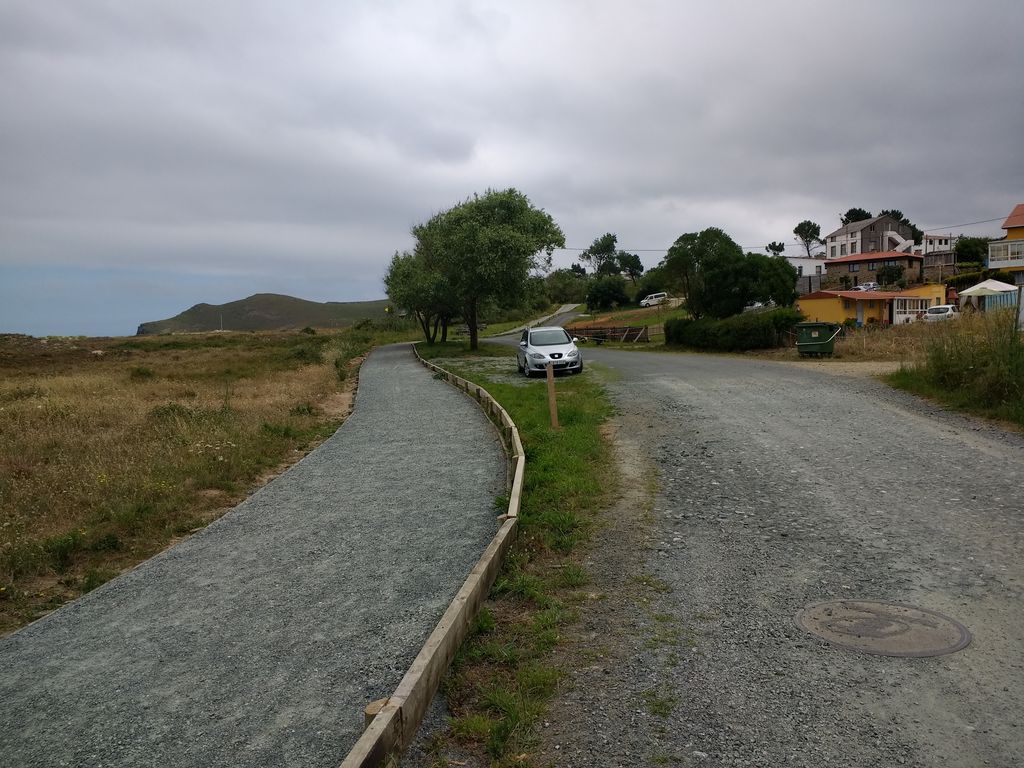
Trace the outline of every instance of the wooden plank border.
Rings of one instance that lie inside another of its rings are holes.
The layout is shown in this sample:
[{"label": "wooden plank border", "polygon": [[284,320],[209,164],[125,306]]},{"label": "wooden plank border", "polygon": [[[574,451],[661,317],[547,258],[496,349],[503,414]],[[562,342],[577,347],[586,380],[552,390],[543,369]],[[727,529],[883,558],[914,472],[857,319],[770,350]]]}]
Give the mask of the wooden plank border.
[{"label": "wooden plank border", "polygon": [[484,412],[497,427],[511,465],[508,510],[499,517],[501,526],[470,573],[392,695],[371,721],[341,764],[341,768],[377,768],[402,753],[411,743],[448,668],[492,586],[516,534],[525,469],[525,454],[517,427],[503,407],[484,389],[420,357],[414,344],[415,355],[424,366],[477,401]]}]

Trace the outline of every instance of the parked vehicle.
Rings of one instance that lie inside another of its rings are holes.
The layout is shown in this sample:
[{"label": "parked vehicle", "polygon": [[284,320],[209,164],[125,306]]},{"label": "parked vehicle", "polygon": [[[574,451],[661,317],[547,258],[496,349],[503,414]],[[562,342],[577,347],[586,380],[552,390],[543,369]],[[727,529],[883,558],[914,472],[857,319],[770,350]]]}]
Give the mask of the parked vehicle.
[{"label": "parked vehicle", "polygon": [[853,287],[852,290],[859,291],[875,291],[880,290],[880,285],[876,282],[865,282]]},{"label": "parked vehicle", "polygon": [[668,294],[665,292],[659,292],[657,293],[651,294],[643,298],[639,303],[640,307],[649,307],[658,305],[664,303],[668,298]]},{"label": "parked vehicle", "polygon": [[581,373],[583,369],[583,356],[575,344],[576,340],[560,327],[537,327],[524,330],[517,351],[517,369],[528,377],[536,373],[543,374],[549,362],[555,371],[568,371],[572,373]]},{"label": "parked vehicle", "polygon": [[924,315],[925,322],[934,322],[958,318],[960,314],[957,306],[952,304],[946,304],[944,305],[938,305],[928,308]]}]

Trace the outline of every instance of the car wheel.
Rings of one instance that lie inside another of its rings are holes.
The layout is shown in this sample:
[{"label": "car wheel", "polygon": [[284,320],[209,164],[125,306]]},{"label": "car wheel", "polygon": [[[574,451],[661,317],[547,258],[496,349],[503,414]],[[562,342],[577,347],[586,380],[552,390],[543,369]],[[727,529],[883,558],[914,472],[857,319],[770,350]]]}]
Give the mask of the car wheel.
[{"label": "car wheel", "polygon": [[523,366],[518,357],[517,355],[516,362],[517,368],[517,372],[522,373],[523,371]]}]

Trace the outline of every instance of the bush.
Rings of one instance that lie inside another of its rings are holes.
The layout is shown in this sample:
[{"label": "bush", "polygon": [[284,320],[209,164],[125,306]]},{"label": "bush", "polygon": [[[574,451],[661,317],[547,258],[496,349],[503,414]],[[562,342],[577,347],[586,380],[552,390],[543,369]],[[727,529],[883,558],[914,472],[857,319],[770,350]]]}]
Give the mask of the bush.
[{"label": "bush", "polygon": [[625,290],[625,280],[618,276],[606,276],[597,278],[592,282],[586,298],[588,307],[591,311],[611,309],[616,306],[622,306],[628,304],[630,300]]},{"label": "bush", "polygon": [[737,351],[772,348],[785,344],[787,332],[803,317],[796,309],[783,308],[764,313],[747,313],[720,320],[705,318],[700,319],[682,318],[670,319],[665,324],[666,343],[703,349],[722,351]]}]

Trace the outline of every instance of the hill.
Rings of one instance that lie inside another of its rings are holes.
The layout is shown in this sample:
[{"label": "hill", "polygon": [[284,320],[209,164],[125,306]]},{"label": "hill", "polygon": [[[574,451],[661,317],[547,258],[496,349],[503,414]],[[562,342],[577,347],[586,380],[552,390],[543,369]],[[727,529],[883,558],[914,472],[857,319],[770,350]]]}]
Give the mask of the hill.
[{"label": "hill", "polygon": [[294,330],[306,327],[323,328],[346,327],[363,318],[380,318],[385,316],[386,300],[362,302],[331,302],[319,303],[278,294],[257,294],[244,299],[219,305],[198,304],[171,318],[139,324],[137,335],[177,332],[207,332],[221,329],[237,331]]}]

